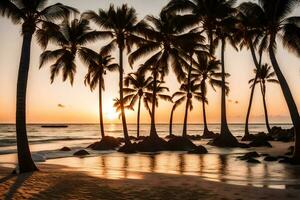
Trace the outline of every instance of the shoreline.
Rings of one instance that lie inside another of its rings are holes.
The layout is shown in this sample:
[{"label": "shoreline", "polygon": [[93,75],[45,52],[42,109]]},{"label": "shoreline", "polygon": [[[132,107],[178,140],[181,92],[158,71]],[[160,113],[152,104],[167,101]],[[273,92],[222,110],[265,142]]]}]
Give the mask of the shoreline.
[{"label": "shoreline", "polygon": [[109,199],[166,199],[170,199],[174,200],[178,199],[218,199],[222,200],[231,199],[241,199],[245,200],[262,199],[268,200],[275,199],[298,199],[300,196],[300,190],[292,189],[287,189],[283,190],[279,189],[262,188],[250,186],[242,186],[205,180],[197,176],[151,173],[144,173],[136,172],[134,175],[127,178],[113,179],[107,179],[94,176],[82,171],[68,167],[58,165],[44,164],[39,165],[40,171],[38,172],[19,175],[10,175],[11,169],[0,167],[0,199]]}]

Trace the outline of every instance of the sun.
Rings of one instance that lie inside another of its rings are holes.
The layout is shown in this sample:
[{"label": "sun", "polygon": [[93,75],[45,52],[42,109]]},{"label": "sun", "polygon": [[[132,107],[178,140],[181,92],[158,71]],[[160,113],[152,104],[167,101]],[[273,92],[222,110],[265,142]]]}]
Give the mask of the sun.
[{"label": "sun", "polygon": [[114,108],[108,108],[105,113],[105,116],[108,117],[106,118],[110,120],[114,120],[118,119],[119,114],[116,112]]}]

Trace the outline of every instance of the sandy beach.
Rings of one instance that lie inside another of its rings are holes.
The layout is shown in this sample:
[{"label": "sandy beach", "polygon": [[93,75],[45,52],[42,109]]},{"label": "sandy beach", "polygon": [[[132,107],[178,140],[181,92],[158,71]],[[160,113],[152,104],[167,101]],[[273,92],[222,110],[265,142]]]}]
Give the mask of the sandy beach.
[{"label": "sandy beach", "polygon": [[182,175],[170,175],[155,173],[135,173],[136,176],[126,179],[119,179],[115,180],[96,177],[90,175],[85,172],[76,171],[69,168],[57,165],[48,165],[39,165],[40,171],[38,172],[19,175],[10,175],[11,169],[5,168],[0,168],[0,199],[113,199],[111,200],[122,199],[126,200],[133,199],[167,199],[178,200],[185,199],[189,200],[204,199],[217,199],[224,200],[229,199],[242,200],[265,199],[263,200],[273,199],[278,199],[282,200],[287,199],[299,199],[300,195],[300,190],[290,189],[281,190],[279,189],[259,188],[250,186],[240,186],[208,181],[204,180],[199,177]]}]

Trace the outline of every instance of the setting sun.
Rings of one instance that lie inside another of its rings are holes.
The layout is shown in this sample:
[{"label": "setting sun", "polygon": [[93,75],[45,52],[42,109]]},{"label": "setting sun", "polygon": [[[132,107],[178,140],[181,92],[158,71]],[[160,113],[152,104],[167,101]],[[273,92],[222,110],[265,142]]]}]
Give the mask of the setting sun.
[{"label": "setting sun", "polygon": [[116,112],[114,108],[110,107],[109,106],[105,112],[105,115],[107,119],[111,120],[115,120],[118,119],[119,114]]}]

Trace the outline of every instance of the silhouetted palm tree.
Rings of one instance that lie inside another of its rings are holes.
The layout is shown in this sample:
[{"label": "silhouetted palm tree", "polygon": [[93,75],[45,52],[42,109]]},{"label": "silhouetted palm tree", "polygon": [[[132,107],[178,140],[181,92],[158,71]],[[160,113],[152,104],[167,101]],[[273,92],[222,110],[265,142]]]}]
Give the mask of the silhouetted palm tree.
[{"label": "silhouetted palm tree", "polygon": [[185,83],[181,84],[179,91],[174,93],[172,97],[172,99],[175,98],[179,98],[179,100],[177,100],[177,104],[179,104],[183,102],[186,102],[185,112],[184,119],[183,128],[182,137],[187,137],[187,123],[188,113],[189,109],[191,111],[193,108],[192,100],[195,95],[200,96],[201,96],[200,92],[199,91],[199,85],[197,84],[196,83],[197,80],[191,80],[188,84],[188,79],[186,79]]},{"label": "silhouetted palm tree", "polygon": [[228,12],[228,16],[220,20],[217,26],[216,33],[216,40],[220,41],[221,43],[221,72],[222,76],[221,77],[222,81],[221,94],[221,132],[219,137],[215,139],[216,145],[221,146],[235,147],[239,146],[239,144],[236,138],[234,137],[229,129],[227,121],[226,104],[226,83],[225,60],[225,52],[226,44],[228,41],[231,45],[233,47],[237,50],[236,46],[236,41],[234,37],[234,34],[236,30],[236,20],[232,15],[234,10],[232,10]]},{"label": "silhouetted palm tree", "polygon": [[[263,17],[264,13],[262,13],[260,8],[257,4],[250,2],[246,2],[239,5],[238,9],[239,13],[237,14],[238,24],[237,23],[238,28],[236,34],[235,32],[235,37],[237,41],[239,41],[240,45],[240,49],[245,47],[250,50],[254,65],[255,65],[256,69],[259,69],[261,64],[262,56],[263,51],[261,49],[258,53],[259,55],[259,59],[257,58],[256,53],[256,48],[262,36],[263,30]],[[252,104],[255,88],[255,84],[251,89],[248,107],[246,116],[245,125],[245,131],[244,136],[242,140],[249,140],[250,138],[249,128],[248,123],[249,125],[249,120]],[[255,10],[256,12],[252,11]]]},{"label": "silhouetted palm tree", "polygon": [[[232,36],[232,30],[235,26],[235,20],[231,16],[235,9],[233,9],[233,5],[235,4],[236,0],[173,0],[164,8],[169,12],[175,12],[181,11],[188,12],[186,15],[186,26],[199,26],[206,32],[209,43],[209,51],[212,56],[220,40],[221,42],[221,53],[222,71],[223,75],[222,78],[223,84],[222,88],[221,105],[221,134],[218,139],[222,144],[219,145],[226,146],[237,146],[238,144],[236,138],[234,138],[229,129],[227,124],[226,113],[226,104],[225,69],[224,56],[226,40],[230,40],[230,44],[236,42]],[[199,21],[202,24],[198,25]]]},{"label": "silhouetted palm tree", "polygon": [[[30,59],[32,36],[41,30],[41,26],[56,26],[51,22],[68,16],[72,12],[78,12],[73,8],[69,7],[59,3],[46,7],[47,1],[45,0],[28,1],[22,0],[0,0],[0,14],[11,19],[14,24],[22,24],[22,32],[23,40],[22,49],[19,67],[17,87],[16,118],[16,130],[17,140],[18,158],[19,172],[21,173],[35,171],[37,168],[32,160],[27,136],[26,123],[26,93]],[[44,39],[37,35],[37,41],[43,48],[45,44]]]},{"label": "silhouetted palm tree", "polygon": [[87,75],[85,77],[84,83],[90,87],[91,91],[95,90],[98,85],[99,93],[99,121],[100,125],[101,137],[103,138],[105,137],[104,128],[103,115],[102,94],[102,90],[105,90],[105,86],[104,77],[107,71],[115,71],[119,70],[119,65],[115,63],[113,63],[113,58],[110,56],[102,56],[102,55],[95,52],[94,51],[92,56],[91,54],[89,55],[94,57],[94,59],[93,60],[89,62],[88,71]]},{"label": "silhouetted palm tree", "polygon": [[267,108],[266,101],[266,82],[277,83],[278,83],[278,80],[273,77],[277,76],[275,74],[275,72],[270,71],[273,69],[271,69],[272,67],[267,64],[263,64],[259,69],[255,69],[254,72],[255,74],[255,78],[251,79],[249,82],[251,85],[251,87],[254,87],[254,85],[258,84],[260,85],[263,101],[264,111],[265,115],[265,119],[268,132],[271,133],[271,129],[269,124]]},{"label": "silhouetted palm tree", "polygon": [[47,39],[58,47],[58,49],[52,50],[47,50],[42,53],[40,57],[40,67],[42,67],[49,62],[55,62],[50,66],[51,70],[51,74],[50,78],[52,84],[56,76],[62,71],[63,82],[69,79],[71,85],[73,85],[77,64],[76,66],[75,59],[77,55],[85,64],[89,66],[94,64],[95,56],[96,58],[95,52],[90,49],[85,47],[88,43],[93,42],[103,37],[107,37],[108,36],[97,31],[93,31],[90,29],[88,20],[82,18],[80,19],[74,19],[70,21],[66,19],[62,22],[58,28],[50,28],[44,29],[44,33],[42,33],[44,37],[47,37]]},{"label": "silhouetted palm tree", "polygon": [[[190,59],[189,58],[186,53],[178,49],[181,45],[189,39],[191,40],[198,41],[194,38],[199,38],[199,34],[194,33],[190,32],[186,33],[181,33],[182,31],[177,20],[175,16],[162,11],[158,17],[151,16],[147,16],[145,22],[146,23],[150,24],[150,28],[145,29],[143,34],[146,36],[147,42],[140,44],[136,51],[133,52],[129,57],[129,62],[131,65],[139,59],[146,56],[151,56],[147,60],[143,65],[142,68],[151,71],[153,78],[153,98],[157,97],[156,96],[156,88],[159,75],[162,81],[165,75],[169,72],[169,68],[172,67],[179,81],[183,80],[185,76],[183,68],[187,69],[190,65],[185,61]],[[150,138],[157,139],[158,137],[156,130],[155,121],[155,106],[156,105],[152,104],[151,115],[151,123]]]},{"label": "silhouetted palm tree", "polygon": [[[120,118],[122,117],[121,112],[121,102],[119,98],[115,98],[113,99],[114,103],[113,106],[119,114],[119,118]],[[123,104],[125,109],[128,110],[133,110],[133,106],[132,108],[128,103],[129,102],[125,102],[124,98],[123,100]]]},{"label": "silhouetted palm tree", "polygon": [[[203,98],[198,99],[202,102],[203,120],[204,128],[203,137],[205,138],[209,138],[210,132],[208,128],[206,114],[206,110],[205,106],[208,102],[207,97],[206,99],[207,91],[207,86],[208,82],[209,84],[215,91],[215,87],[220,87],[221,89],[222,84],[222,80],[221,82],[220,78],[222,75],[220,71],[220,65],[221,65],[220,61],[210,57],[197,54],[197,64],[194,68],[192,74],[199,80],[200,84],[200,88],[201,96],[199,96]],[[226,90],[229,91],[228,85],[227,88]],[[230,74],[226,74],[227,77]]]},{"label": "silhouetted palm tree", "polygon": [[123,53],[125,49],[128,52],[130,52],[132,47],[136,44],[143,42],[142,38],[138,36],[141,30],[144,29],[145,25],[144,23],[139,23],[137,17],[135,9],[127,6],[127,4],[123,4],[122,6],[115,9],[113,5],[110,6],[108,10],[99,9],[98,14],[93,11],[89,11],[84,13],[85,18],[89,19],[96,23],[103,31],[101,32],[110,34],[112,39],[109,43],[102,48],[102,52],[105,54],[108,54],[116,48],[120,49],[119,50],[119,63],[120,69],[119,73],[120,105],[125,142],[125,144],[131,144],[128,133],[126,119],[123,102],[123,76],[124,72],[123,61]]},{"label": "silhouetted palm tree", "polygon": [[300,29],[299,24],[299,17],[293,16],[287,17],[292,11],[300,2],[297,0],[260,0],[259,5],[261,6],[261,10],[264,14],[265,29],[264,36],[262,39],[260,48],[263,49],[267,48],[271,62],[277,77],[287,104],[294,127],[295,135],[295,148],[293,156],[293,160],[300,163],[300,119],[298,110],[295,102],[287,82],[281,70],[276,58],[275,51],[277,44],[275,39],[280,39],[283,43],[284,47],[293,52],[298,56],[300,55],[300,45],[298,41],[300,41],[300,37],[299,33]]},{"label": "silhouetted palm tree", "polygon": [[124,99],[130,99],[130,106],[133,107],[138,100],[137,122],[137,138],[141,137],[139,133],[140,129],[140,115],[141,101],[143,101],[148,111],[149,111],[148,102],[149,101],[148,96],[152,93],[148,91],[151,84],[152,84],[153,78],[151,77],[146,78],[143,74],[142,74],[138,72],[134,73],[130,73],[127,77],[126,76],[124,81],[126,88],[122,89],[126,96],[125,95]]}]

